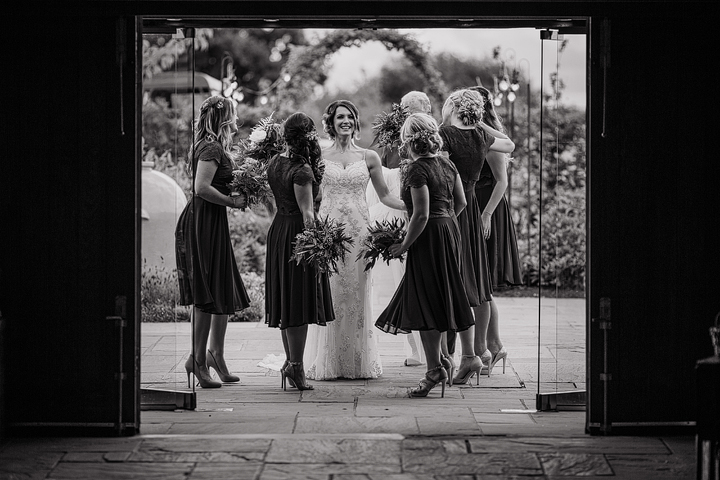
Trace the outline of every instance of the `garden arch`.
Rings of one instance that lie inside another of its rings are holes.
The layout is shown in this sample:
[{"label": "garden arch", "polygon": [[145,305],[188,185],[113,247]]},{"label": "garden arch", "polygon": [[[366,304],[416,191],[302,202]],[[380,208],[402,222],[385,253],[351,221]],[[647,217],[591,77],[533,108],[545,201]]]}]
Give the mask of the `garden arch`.
[{"label": "garden arch", "polygon": [[289,110],[311,95],[315,84],[322,84],[327,70],[326,61],[328,57],[344,47],[360,46],[369,41],[378,41],[389,50],[398,50],[403,52],[408,60],[415,66],[428,83],[427,94],[441,103],[447,93],[447,89],[437,69],[430,63],[428,53],[419,42],[407,34],[402,34],[395,30],[337,30],[325,36],[316,45],[306,46],[294,46],[289,58],[281,71],[280,78],[288,78],[278,86],[275,102],[277,110]]}]

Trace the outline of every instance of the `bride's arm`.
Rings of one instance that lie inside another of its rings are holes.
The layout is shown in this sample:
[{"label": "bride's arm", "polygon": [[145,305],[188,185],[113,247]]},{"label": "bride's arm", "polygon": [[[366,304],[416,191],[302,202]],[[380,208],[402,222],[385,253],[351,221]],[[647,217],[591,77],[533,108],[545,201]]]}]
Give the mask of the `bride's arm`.
[{"label": "bride's arm", "polygon": [[366,162],[369,172],[371,181],[376,192],[381,202],[388,207],[399,210],[406,210],[406,207],[403,201],[398,197],[391,194],[385,181],[380,159],[376,152],[368,149],[366,156]]}]

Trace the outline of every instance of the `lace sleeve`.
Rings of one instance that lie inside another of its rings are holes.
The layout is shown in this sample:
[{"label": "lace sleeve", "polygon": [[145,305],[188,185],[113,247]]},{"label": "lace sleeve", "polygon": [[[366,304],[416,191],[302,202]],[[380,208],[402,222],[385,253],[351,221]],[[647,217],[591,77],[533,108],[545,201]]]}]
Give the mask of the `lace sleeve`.
[{"label": "lace sleeve", "polygon": [[197,157],[199,161],[214,161],[220,165],[223,155],[223,151],[219,144],[212,142],[205,142],[200,148]]},{"label": "lace sleeve", "polygon": [[312,182],[314,179],[314,177],[311,166],[307,164],[302,164],[295,168],[292,175],[293,183],[299,185],[305,185]]},{"label": "lace sleeve", "polygon": [[428,173],[426,169],[423,165],[417,162],[413,162],[412,164],[408,165],[405,178],[405,183],[408,187],[413,188],[419,188],[428,184]]},{"label": "lace sleeve", "polygon": [[490,146],[495,142],[496,138],[496,137],[489,133],[484,131],[485,130],[480,129],[484,142],[482,154],[484,158],[490,150]]},{"label": "lace sleeve", "polygon": [[449,146],[449,140],[447,132],[447,129],[443,126],[441,126],[438,132],[443,142],[442,151],[450,151]]}]

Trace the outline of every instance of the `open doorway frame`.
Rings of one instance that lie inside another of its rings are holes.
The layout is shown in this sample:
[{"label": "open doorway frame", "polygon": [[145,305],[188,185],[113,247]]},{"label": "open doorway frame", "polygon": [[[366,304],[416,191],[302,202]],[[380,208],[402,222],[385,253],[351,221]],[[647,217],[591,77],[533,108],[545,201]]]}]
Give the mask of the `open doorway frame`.
[{"label": "open doorway frame", "polygon": [[[542,17],[500,17],[483,19],[467,18],[462,19],[437,17],[420,19],[402,18],[375,19],[355,18],[343,16],[331,19],[323,19],[295,17],[261,18],[229,17],[206,17],[168,18],[164,17],[144,17],[139,21],[138,38],[141,39],[143,33],[173,33],[181,31],[190,33],[194,28],[276,28],[280,27],[295,28],[392,28],[407,27],[438,28],[495,28],[532,27],[537,29],[539,40],[541,30],[563,33],[581,33],[586,35],[586,67],[587,71],[586,92],[586,122],[589,131],[590,121],[590,91],[591,85],[589,75],[590,18],[584,17],[561,19]],[[536,405],[538,409],[554,409],[562,406],[566,402],[575,406],[585,402],[585,392],[563,392],[559,394],[538,394]],[[589,336],[588,313],[586,317],[586,364],[589,369]],[[587,169],[589,174],[590,158],[590,134],[587,135]],[[589,312],[589,281],[586,281],[586,312]],[[588,210],[587,223],[589,230],[589,200],[586,205]],[[185,403],[191,406],[195,404],[194,399]],[[585,259],[590,257],[589,244]],[[142,98],[141,90],[136,98]],[[585,266],[589,270],[589,260]]]}]

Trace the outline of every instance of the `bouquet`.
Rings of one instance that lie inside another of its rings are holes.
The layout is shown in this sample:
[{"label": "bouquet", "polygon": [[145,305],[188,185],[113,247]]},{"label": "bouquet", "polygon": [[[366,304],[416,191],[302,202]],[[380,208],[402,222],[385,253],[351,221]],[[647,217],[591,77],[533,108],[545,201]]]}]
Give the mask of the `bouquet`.
[{"label": "bouquet", "polygon": [[[357,258],[358,261],[362,259],[365,261],[365,271],[372,269],[379,257],[389,265],[390,260],[395,259],[388,250],[391,245],[404,241],[406,231],[404,228],[405,222],[396,217],[392,221],[384,220],[376,222],[374,226],[368,226],[368,234],[362,239],[360,251]],[[404,256],[400,256],[399,260],[403,262]]]},{"label": "bouquet", "polygon": [[316,268],[318,273],[327,273],[331,275],[338,272],[337,264],[338,260],[344,260],[349,248],[355,241],[345,233],[344,224],[325,216],[325,219],[315,219],[314,224],[296,236],[290,261]]},{"label": "bouquet", "polygon": [[274,112],[269,116],[261,119],[257,125],[252,130],[247,140],[241,140],[240,145],[242,156],[246,158],[249,157],[265,163],[276,154],[282,152],[285,148],[285,142],[281,132],[281,128],[279,124],[275,123],[272,119]]},{"label": "bouquet", "polygon": [[406,107],[393,103],[389,113],[384,112],[376,116],[376,120],[372,126],[375,137],[371,146],[376,145],[383,147],[390,147],[399,142],[400,136],[400,130],[402,126],[409,114]]},{"label": "bouquet", "polygon": [[227,184],[233,194],[246,196],[248,206],[256,204],[266,204],[272,195],[267,178],[267,166],[265,163],[250,157],[246,157],[242,162],[239,167],[232,172],[233,180]]}]

